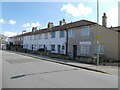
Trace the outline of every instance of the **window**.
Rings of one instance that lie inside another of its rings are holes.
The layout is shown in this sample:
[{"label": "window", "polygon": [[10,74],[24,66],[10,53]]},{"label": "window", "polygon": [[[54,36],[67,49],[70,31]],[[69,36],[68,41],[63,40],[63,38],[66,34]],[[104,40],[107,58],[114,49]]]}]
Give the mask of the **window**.
[{"label": "window", "polygon": [[90,45],[81,45],[81,54],[85,54],[83,55],[89,54],[90,49]]},{"label": "window", "polygon": [[90,53],[90,49],[91,41],[82,41],[78,44],[80,44],[81,50],[81,54],[84,54],[85,55]]},{"label": "window", "polygon": [[48,39],[48,33],[45,33],[45,35],[44,39]]},{"label": "window", "polygon": [[55,45],[51,45],[51,51],[55,51]]},{"label": "window", "polygon": [[65,33],[63,29],[61,32],[60,30],[60,38],[61,38],[65,37]]},{"label": "window", "polygon": [[30,40],[32,40],[32,36],[30,36]]},{"label": "window", "polygon": [[34,40],[36,40],[37,36],[38,35],[34,35]]},{"label": "window", "polygon": [[71,29],[68,31],[68,36],[71,37],[75,37],[75,30]]},{"label": "window", "polygon": [[42,37],[42,34],[39,34],[39,39],[43,38]]},{"label": "window", "polygon": [[51,32],[51,38],[55,38],[55,32]]},{"label": "window", "polygon": [[82,26],[80,33],[81,37],[82,36],[90,35],[90,28],[87,26],[83,27]]}]

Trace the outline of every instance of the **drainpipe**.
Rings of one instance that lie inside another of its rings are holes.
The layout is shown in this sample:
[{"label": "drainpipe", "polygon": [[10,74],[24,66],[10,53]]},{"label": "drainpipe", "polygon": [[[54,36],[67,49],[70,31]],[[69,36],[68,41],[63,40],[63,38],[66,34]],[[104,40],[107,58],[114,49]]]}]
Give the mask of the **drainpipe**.
[{"label": "drainpipe", "polygon": [[68,55],[68,27],[66,27],[66,55]]}]

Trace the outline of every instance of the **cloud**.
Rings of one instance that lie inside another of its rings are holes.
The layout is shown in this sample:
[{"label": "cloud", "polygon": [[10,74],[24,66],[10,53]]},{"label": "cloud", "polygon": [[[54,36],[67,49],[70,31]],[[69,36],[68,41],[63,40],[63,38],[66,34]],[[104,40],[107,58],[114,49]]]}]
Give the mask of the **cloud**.
[{"label": "cloud", "polygon": [[32,27],[37,27],[41,26],[39,22],[35,22],[37,23],[27,23],[22,25],[23,28],[24,26],[24,30],[28,31],[27,32],[32,30]]},{"label": "cloud", "polygon": [[31,26],[30,23],[27,23],[22,26],[24,27],[27,28],[25,27],[30,27]]},{"label": "cloud", "polygon": [[3,34],[8,37],[10,37],[18,34],[14,32],[4,31]]},{"label": "cloud", "polygon": [[13,25],[16,24],[16,21],[11,19],[10,21],[9,19],[9,24]]},{"label": "cloud", "polygon": [[68,5],[63,5],[61,9],[61,11],[66,11],[67,14],[73,16],[73,17],[84,16],[88,15],[92,13],[92,8],[89,7],[84,5],[83,3],[80,3],[76,6],[75,6],[70,3],[66,4]]},{"label": "cloud", "polygon": [[0,19],[0,24],[3,24],[5,22],[4,19]]}]

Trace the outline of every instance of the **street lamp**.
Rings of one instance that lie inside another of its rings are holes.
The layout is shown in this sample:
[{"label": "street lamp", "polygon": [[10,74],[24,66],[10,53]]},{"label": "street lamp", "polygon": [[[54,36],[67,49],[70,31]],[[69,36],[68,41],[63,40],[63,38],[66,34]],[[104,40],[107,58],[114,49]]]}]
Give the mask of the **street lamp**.
[{"label": "street lamp", "polygon": [[[99,40],[98,42],[99,37],[96,32],[97,37],[96,35],[97,48],[97,65],[99,65]],[[99,29],[99,1],[97,0],[97,32]]]}]

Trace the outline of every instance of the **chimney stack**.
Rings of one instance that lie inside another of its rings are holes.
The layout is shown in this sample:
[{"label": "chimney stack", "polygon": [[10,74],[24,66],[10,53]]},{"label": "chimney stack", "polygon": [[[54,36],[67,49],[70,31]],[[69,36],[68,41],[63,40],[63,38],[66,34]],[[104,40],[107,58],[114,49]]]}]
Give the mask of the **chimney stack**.
[{"label": "chimney stack", "polygon": [[49,22],[48,24],[48,28],[54,27],[54,26],[53,22]]},{"label": "chimney stack", "polygon": [[60,20],[59,23],[60,27],[61,26],[65,24],[66,24],[66,22],[64,18],[63,20]]},{"label": "chimney stack", "polygon": [[102,17],[102,24],[105,28],[107,25],[107,20],[106,13],[104,13]]},{"label": "chimney stack", "polygon": [[37,31],[37,27],[32,27],[32,32],[33,32]]}]

